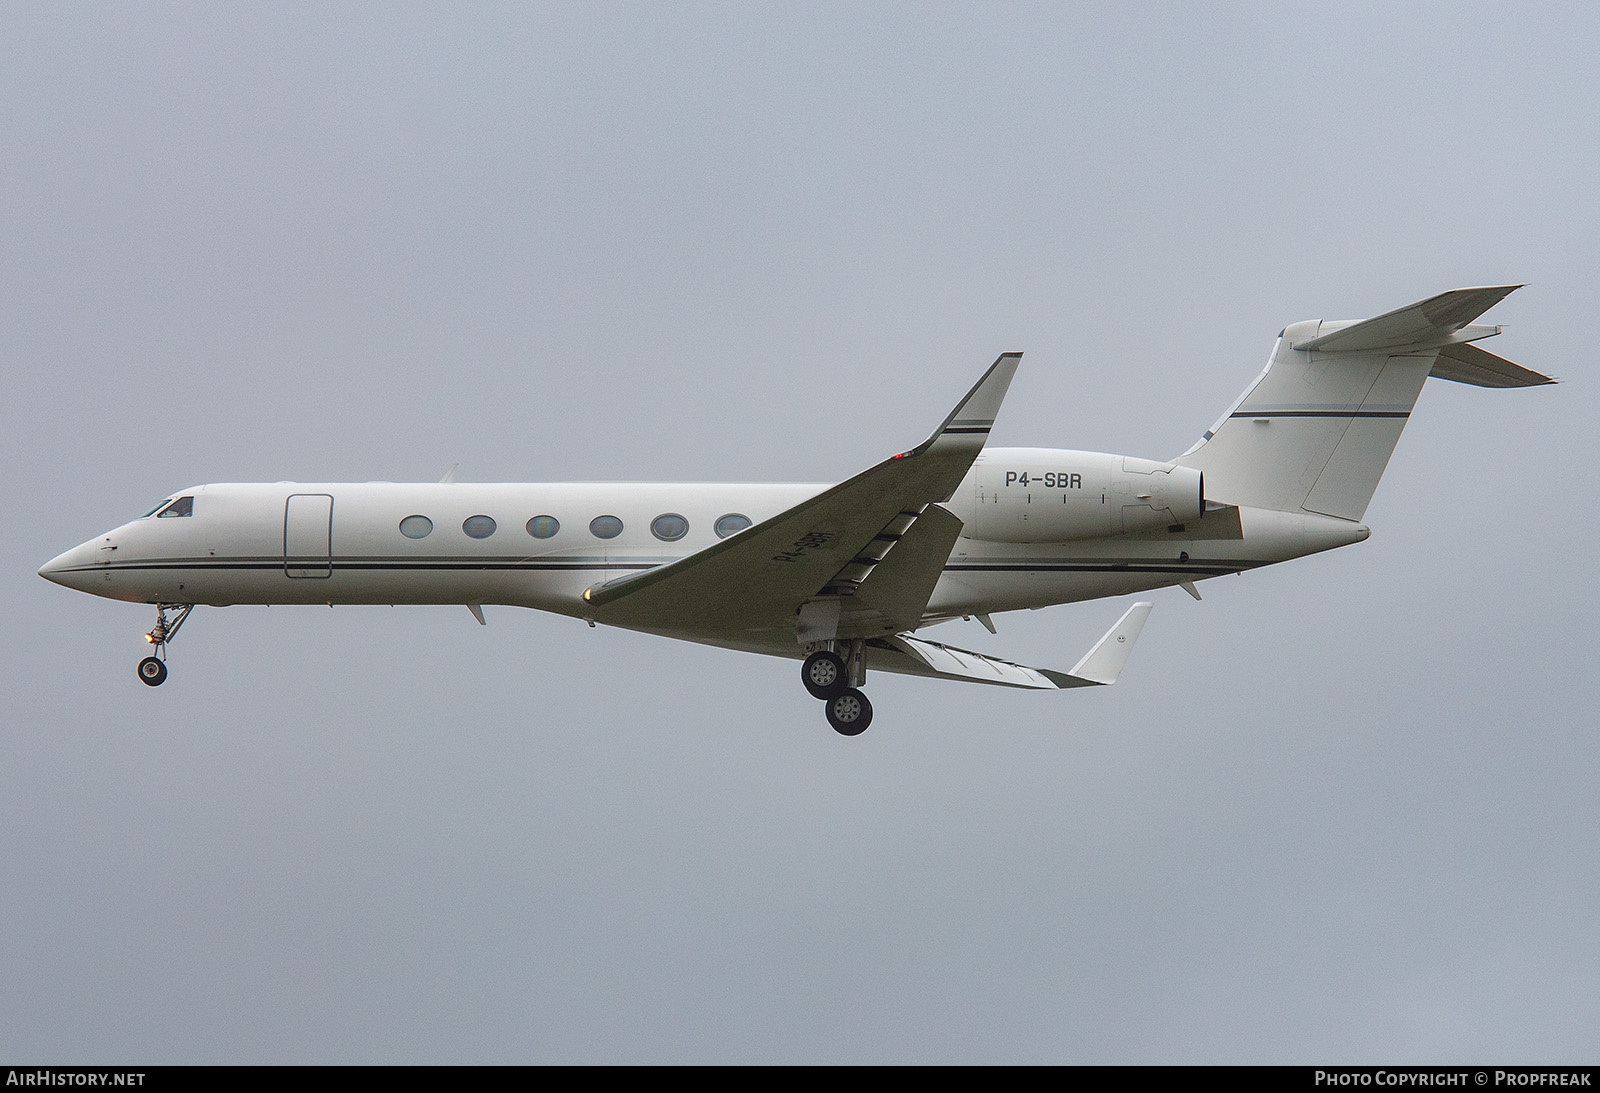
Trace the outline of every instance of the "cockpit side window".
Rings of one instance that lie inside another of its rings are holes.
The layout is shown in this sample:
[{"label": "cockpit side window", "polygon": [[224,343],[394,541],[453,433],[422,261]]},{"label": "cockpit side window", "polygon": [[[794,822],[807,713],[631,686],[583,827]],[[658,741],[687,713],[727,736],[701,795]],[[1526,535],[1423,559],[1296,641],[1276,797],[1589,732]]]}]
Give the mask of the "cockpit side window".
[{"label": "cockpit side window", "polygon": [[169,498],[158,503],[145,512],[139,519],[147,518],[154,515],[169,504],[173,499]]},{"label": "cockpit side window", "polygon": [[181,517],[192,517],[194,497],[190,496],[185,496],[177,499],[159,512],[158,518]]}]

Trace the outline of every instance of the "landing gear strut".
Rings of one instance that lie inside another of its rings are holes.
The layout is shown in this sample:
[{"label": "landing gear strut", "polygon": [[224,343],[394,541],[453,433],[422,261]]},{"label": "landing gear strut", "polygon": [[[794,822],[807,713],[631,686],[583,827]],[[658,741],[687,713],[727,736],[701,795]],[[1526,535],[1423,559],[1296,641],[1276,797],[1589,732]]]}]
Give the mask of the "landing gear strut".
[{"label": "landing gear strut", "polygon": [[[145,635],[146,641],[155,646],[157,655],[147,657],[140,661],[137,671],[140,681],[149,686],[159,686],[167,679],[168,671],[165,662],[167,644],[171,642],[193,609],[194,604],[171,604],[157,603],[158,619],[153,629]],[[168,609],[175,611],[176,615],[170,621],[167,616]]]},{"label": "landing gear strut", "polygon": [[802,666],[802,683],[813,697],[824,701],[827,720],[836,731],[845,736],[855,736],[865,731],[871,722],[873,714],[871,703],[860,689],[865,680],[864,640],[857,638],[827,643],[829,647],[815,648],[806,658]]}]

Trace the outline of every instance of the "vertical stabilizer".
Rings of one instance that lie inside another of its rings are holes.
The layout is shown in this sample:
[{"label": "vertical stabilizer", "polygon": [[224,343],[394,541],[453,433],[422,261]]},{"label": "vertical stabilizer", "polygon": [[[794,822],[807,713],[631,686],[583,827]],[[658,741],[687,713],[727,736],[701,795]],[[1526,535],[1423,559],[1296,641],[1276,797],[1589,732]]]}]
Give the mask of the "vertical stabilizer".
[{"label": "vertical stabilizer", "polygon": [[[1454,290],[1366,321],[1310,321],[1293,324],[1280,335],[1267,368],[1194,448],[1173,462],[1203,471],[1208,500],[1289,512],[1304,511],[1357,521],[1362,517],[1428,375],[1487,385],[1486,375],[1501,386],[1554,382],[1547,377],[1511,364],[1466,344],[1499,333],[1500,327],[1467,325],[1517,286]],[[1503,363],[1516,373],[1481,366],[1484,360]]]}]

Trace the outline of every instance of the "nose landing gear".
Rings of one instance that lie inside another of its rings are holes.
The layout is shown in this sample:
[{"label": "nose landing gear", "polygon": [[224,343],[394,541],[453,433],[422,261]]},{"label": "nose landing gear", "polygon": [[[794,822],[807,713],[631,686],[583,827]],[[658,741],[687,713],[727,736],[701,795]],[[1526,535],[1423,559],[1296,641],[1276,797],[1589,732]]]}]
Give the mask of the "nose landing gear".
[{"label": "nose landing gear", "polygon": [[[165,682],[168,672],[165,662],[167,644],[171,642],[193,609],[194,604],[171,604],[157,603],[158,619],[153,629],[145,635],[145,640],[156,647],[156,655],[147,657],[140,661],[137,671],[140,680],[148,686],[158,686]],[[168,609],[175,611],[176,615],[170,621],[167,616]]]},{"label": "nose landing gear", "polygon": [[857,638],[836,642],[841,651],[825,647],[813,649],[802,664],[802,681],[810,695],[825,702],[825,713],[830,726],[842,735],[855,736],[865,731],[871,722],[873,714],[871,703],[859,688],[865,683],[864,640]]}]

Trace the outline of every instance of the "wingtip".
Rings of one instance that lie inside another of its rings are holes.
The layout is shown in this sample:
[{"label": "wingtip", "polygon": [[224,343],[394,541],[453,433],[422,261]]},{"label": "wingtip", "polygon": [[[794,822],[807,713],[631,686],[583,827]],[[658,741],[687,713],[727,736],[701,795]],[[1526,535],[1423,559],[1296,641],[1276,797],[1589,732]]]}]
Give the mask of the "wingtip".
[{"label": "wingtip", "polygon": [[976,439],[979,449],[983,445],[1016,372],[1021,352],[1002,353],[960,401],[938,429],[921,444],[894,458],[917,456],[930,449],[943,438],[952,437],[962,440]]},{"label": "wingtip", "polygon": [[1439,294],[1441,296],[1470,293],[1501,293],[1502,297],[1526,286],[1525,282],[1514,284],[1486,285],[1471,285],[1448,290]]},{"label": "wingtip", "polygon": [[1110,685],[1115,683],[1127,661],[1143,627],[1154,605],[1152,601],[1140,601],[1133,604],[1067,675],[1077,680],[1100,685]]}]

